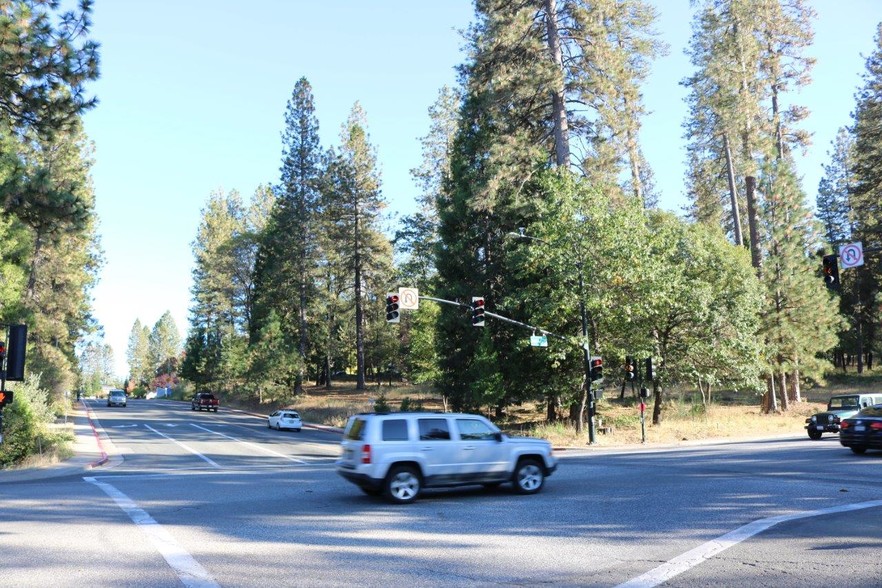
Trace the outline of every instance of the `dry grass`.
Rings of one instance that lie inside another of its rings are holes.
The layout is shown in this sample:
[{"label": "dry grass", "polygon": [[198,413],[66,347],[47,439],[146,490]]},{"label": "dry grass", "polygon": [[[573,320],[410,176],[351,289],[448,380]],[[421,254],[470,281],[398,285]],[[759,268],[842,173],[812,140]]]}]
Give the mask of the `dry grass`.
[{"label": "dry grass", "polygon": [[[686,396],[674,393],[664,405],[660,425],[651,425],[652,405],[647,403],[645,415],[645,436],[647,444],[672,444],[711,439],[741,439],[804,434],[805,419],[824,408],[830,395],[881,389],[882,374],[876,375],[833,377],[826,386],[803,391],[803,402],[793,404],[787,413],[761,414],[758,397],[742,398],[731,395],[719,395],[720,402],[705,406],[691,402]],[[353,382],[337,382],[331,390],[320,387],[311,387],[291,405],[298,409],[306,422],[342,427],[351,414],[373,411],[373,402],[384,396],[392,410],[398,410],[403,402],[410,403],[411,409],[444,410],[442,401],[426,387],[408,386],[369,385],[367,390],[356,391]],[[639,409],[631,397],[623,401],[609,397],[599,402],[596,441],[599,446],[617,446],[641,444],[642,436]],[[559,447],[581,447],[587,444],[587,429],[577,435],[575,427],[562,423],[546,423],[544,412],[538,407],[514,407],[498,425],[508,433],[546,438]],[[277,406],[263,406],[257,410],[266,411]]]}]

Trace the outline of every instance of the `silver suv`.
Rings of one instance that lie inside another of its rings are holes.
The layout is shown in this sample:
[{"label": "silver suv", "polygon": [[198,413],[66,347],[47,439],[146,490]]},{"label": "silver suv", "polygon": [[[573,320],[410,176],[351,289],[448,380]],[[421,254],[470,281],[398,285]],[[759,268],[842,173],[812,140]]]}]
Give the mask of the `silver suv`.
[{"label": "silver suv", "polygon": [[547,440],[508,437],[483,416],[469,414],[420,412],[416,413],[366,413],[350,417],[344,430],[341,456],[336,463],[337,472],[344,478],[360,487],[366,494],[374,496],[382,495],[395,504],[415,501],[423,488],[474,485],[494,487],[510,481],[516,493],[531,494],[541,491],[546,477],[555,471],[558,463]]}]

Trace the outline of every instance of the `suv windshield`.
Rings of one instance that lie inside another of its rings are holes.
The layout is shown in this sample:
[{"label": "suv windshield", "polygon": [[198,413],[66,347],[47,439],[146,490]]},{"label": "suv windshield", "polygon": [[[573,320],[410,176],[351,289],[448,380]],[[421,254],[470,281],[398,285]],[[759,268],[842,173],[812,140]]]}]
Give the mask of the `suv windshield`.
[{"label": "suv windshield", "polygon": [[828,410],[845,409],[859,409],[859,400],[858,396],[844,396],[842,397],[834,397],[830,399],[828,406]]}]

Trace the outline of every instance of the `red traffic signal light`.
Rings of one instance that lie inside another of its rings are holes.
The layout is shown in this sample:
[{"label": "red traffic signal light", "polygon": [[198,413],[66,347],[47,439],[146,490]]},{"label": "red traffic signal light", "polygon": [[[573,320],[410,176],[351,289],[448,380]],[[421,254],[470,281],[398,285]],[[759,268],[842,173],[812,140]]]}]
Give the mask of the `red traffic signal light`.
[{"label": "red traffic signal light", "polygon": [[2,407],[13,402],[13,392],[9,391],[0,391],[0,407]]},{"label": "red traffic signal light", "polygon": [[485,301],[483,297],[472,297],[472,326],[481,327],[485,326]]},{"label": "red traffic signal light", "polygon": [[822,270],[826,286],[831,289],[838,289],[840,286],[840,281],[838,263],[838,256],[834,254],[822,256]]},{"label": "red traffic signal light", "polygon": [[390,293],[386,297],[386,319],[387,323],[396,323],[400,322],[399,299],[398,294]]},{"label": "red traffic signal light", "polygon": [[598,357],[591,357],[589,365],[590,367],[590,377],[591,381],[595,381],[599,380],[603,378],[603,362],[602,357],[596,356]]}]

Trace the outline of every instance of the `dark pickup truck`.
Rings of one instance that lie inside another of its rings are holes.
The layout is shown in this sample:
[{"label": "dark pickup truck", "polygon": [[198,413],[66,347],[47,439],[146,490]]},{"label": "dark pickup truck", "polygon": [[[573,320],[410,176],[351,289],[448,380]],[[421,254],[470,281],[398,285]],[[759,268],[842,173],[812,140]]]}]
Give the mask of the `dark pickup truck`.
[{"label": "dark pickup truck", "polygon": [[191,410],[212,410],[216,412],[218,411],[219,403],[218,399],[211,393],[198,393],[193,396],[191,403]]}]

